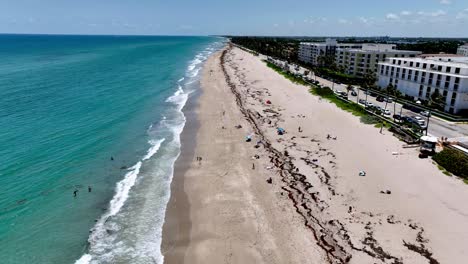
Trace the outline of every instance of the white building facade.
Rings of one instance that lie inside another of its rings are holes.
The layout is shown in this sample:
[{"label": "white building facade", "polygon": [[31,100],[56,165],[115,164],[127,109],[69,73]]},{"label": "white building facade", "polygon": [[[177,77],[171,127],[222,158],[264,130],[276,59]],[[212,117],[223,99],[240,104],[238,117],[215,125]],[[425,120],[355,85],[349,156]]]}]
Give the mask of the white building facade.
[{"label": "white building facade", "polygon": [[385,88],[390,84],[400,91],[404,94],[411,96],[420,100],[429,100],[431,95],[437,90],[444,98],[445,105],[444,110],[450,113],[457,114],[468,111],[468,57],[432,57],[430,58],[389,58],[384,62],[379,62],[378,79],[378,84],[381,89]]},{"label": "white building facade", "polygon": [[358,49],[351,48],[338,48],[336,52],[336,57],[335,61],[337,66],[342,69],[342,71],[352,76],[363,77],[367,74],[371,74],[377,77],[376,75],[378,70],[378,63],[386,60],[386,58],[393,57],[399,57],[403,58],[408,57],[415,57],[422,52],[416,51],[396,50],[396,45],[392,44],[362,44],[362,48]]},{"label": "white building facade", "polygon": [[314,65],[320,65],[320,56],[330,56],[335,57],[336,49],[339,48],[361,48],[363,44],[353,44],[339,43],[334,39],[326,39],[326,41],[321,43],[301,42],[300,44],[298,57],[300,61]]},{"label": "white building facade", "polygon": [[468,57],[468,44],[465,44],[461,46],[457,49],[457,54],[460,55]]}]

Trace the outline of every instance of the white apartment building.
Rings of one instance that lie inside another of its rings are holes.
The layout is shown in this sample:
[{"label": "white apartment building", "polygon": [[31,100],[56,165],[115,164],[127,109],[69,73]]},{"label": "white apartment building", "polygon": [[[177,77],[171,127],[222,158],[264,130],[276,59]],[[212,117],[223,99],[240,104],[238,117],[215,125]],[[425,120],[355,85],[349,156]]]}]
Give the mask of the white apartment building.
[{"label": "white apartment building", "polygon": [[384,62],[379,62],[379,77],[378,84],[380,88],[386,88],[390,83],[400,91],[405,94],[421,100],[428,100],[433,92],[436,90],[445,97],[445,111],[451,113],[458,114],[461,110],[468,111],[468,57],[431,57],[429,58],[389,58]]},{"label": "white apartment building", "polygon": [[459,46],[459,48],[457,49],[457,53],[458,55],[467,56],[468,58],[468,44],[466,44]]},{"label": "white apartment building", "polygon": [[313,65],[319,65],[319,56],[330,56],[334,57],[337,48],[361,48],[363,44],[353,44],[339,43],[334,39],[326,39],[326,41],[318,43],[304,42],[300,42],[299,52],[298,56],[300,61],[312,64]]},{"label": "white apartment building", "polygon": [[338,48],[336,51],[336,56],[335,60],[338,67],[342,69],[342,71],[353,76],[362,77],[368,74],[372,74],[376,75],[378,68],[378,63],[390,57],[415,57],[422,52],[416,51],[396,50],[396,44],[362,44],[362,48],[358,49],[352,48]]}]

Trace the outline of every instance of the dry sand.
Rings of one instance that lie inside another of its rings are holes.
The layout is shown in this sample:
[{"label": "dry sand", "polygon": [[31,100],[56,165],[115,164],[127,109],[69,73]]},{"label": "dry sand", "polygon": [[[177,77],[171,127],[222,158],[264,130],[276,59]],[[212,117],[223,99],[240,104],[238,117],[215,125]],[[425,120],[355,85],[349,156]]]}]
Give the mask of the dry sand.
[{"label": "dry sand", "polygon": [[[379,129],[360,123],[359,119],[308,93],[306,87],[293,84],[269,68],[259,58],[234,47],[212,56],[205,65],[202,80],[202,91],[196,111],[199,125],[192,135],[196,134],[196,141],[191,140],[186,134],[183,145],[195,144],[191,150],[185,149],[177,165],[164,228],[162,249],[167,263],[467,263],[468,257],[468,186],[454,178],[445,176],[428,160],[418,159],[416,149],[403,148],[403,144],[387,132],[380,134]],[[276,134],[276,127],[284,127],[287,133],[281,136]],[[244,142],[247,134],[254,135],[251,143]],[[258,140],[262,141],[259,148],[253,147]],[[366,171],[366,176],[358,176],[360,170]],[[203,157],[201,162],[196,161],[198,156]],[[240,123],[241,129],[233,128]],[[272,183],[266,181],[271,177]]]}]

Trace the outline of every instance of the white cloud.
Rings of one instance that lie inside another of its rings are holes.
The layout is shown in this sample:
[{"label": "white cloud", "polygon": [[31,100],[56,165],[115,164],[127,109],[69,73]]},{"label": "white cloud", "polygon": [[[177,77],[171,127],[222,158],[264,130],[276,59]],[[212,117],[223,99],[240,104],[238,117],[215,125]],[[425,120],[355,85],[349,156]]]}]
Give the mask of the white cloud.
[{"label": "white cloud", "polygon": [[423,16],[438,17],[443,16],[447,14],[447,12],[442,10],[438,10],[433,12],[429,12],[421,11],[417,12],[417,14]]},{"label": "white cloud", "polygon": [[348,20],[344,19],[340,19],[339,18],[338,23],[343,24],[350,24],[350,22]]},{"label": "white cloud", "polygon": [[393,13],[388,13],[386,16],[387,19],[392,20],[399,20],[399,16]]},{"label": "white cloud", "polygon": [[412,14],[412,12],[410,11],[404,10],[403,12],[402,10],[400,14],[403,16],[408,16]]},{"label": "white cloud", "polygon": [[358,18],[360,22],[361,21],[363,23],[367,24],[369,21],[368,19],[363,17],[360,17]]},{"label": "white cloud", "polygon": [[440,3],[446,5],[447,5],[451,4],[451,0],[440,0]]},{"label": "white cloud", "polygon": [[463,19],[468,18],[468,8],[465,9],[458,13],[457,14],[455,18],[458,19]]}]

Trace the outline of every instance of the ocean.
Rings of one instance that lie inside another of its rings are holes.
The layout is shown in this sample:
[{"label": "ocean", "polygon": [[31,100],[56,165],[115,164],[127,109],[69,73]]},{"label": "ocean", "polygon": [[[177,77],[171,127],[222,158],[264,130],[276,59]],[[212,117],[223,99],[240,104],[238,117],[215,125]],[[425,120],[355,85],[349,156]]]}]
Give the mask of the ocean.
[{"label": "ocean", "polygon": [[174,163],[180,153],[180,136],[186,120],[182,109],[192,93],[198,89],[200,70],[207,57],[224,45],[224,39],[212,37],[83,36],[20,35],[0,35],[0,262],[5,264],[44,263],[162,263],[163,259],[160,250],[162,228],[166,205],[169,199]]}]

